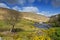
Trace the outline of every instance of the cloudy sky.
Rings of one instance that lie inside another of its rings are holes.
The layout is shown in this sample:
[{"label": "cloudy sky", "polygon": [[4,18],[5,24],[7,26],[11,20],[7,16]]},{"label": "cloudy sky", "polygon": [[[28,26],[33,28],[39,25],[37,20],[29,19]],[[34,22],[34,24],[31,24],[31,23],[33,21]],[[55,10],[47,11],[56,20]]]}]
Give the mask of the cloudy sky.
[{"label": "cloudy sky", "polygon": [[49,16],[53,15],[58,14],[60,13],[60,0],[0,0],[0,7],[7,8],[19,11],[24,12],[33,12],[39,14],[46,15],[44,16]]}]

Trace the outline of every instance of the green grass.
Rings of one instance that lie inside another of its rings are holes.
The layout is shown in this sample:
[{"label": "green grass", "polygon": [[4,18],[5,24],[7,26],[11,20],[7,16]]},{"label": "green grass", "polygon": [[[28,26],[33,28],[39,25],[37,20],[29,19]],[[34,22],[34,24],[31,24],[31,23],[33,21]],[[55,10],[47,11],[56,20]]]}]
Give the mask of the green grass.
[{"label": "green grass", "polygon": [[[2,32],[0,32],[0,37],[1,37],[5,40],[32,40],[29,38],[33,38],[31,37],[36,35],[35,33],[35,35],[33,34],[37,31],[34,30],[43,30],[39,28],[35,28],[34,25],[33,27],[34,21],[23,19],[19,21],[20,22],[16,24],[15,27],[15,28],[19,28],[23,30],[24,31],[16,32],[17,33],[6,32],[6,34],[5,34]],[[59,36],[59,37],[54,33],[50,34],[51,38],[55,39],[54,38],[56,39],[54,40],[60,40],[60,27],[53,27],[54,30],[55,28],[55,30]],[[7,30],[11,28],[12,26],[11,25],[7,25],[4,21],[0,21],[0,30],[3,29],[3,30]],[[37,35],[38,35],[38,34],[37,33]]]},{"label": "green grass", "polygon": [[[26,29],[28,30],[29,28],[32,29],[34,28],[33,23],[34,25],[34,21],[23,19],[18,22],[20,23],[16,23],[15,28],[19,28]],[[11,28],[12,26],[8,24],[7,25],[4,21],[0,21],[0,28]]]},{"label": "green grass", "polygon": [[60,27],[53,27],[54,30],[55,28],[55,32],[51,34],[50,35],[52,39],[56,40],[60,40]]},{"label": "green grass", "polygon": [[[22,40],[26,40],[24,39],[29,40],[28,36],[33,33],[34,33],[34,30],[38,30],[39,29],[34,27],[34,25],[33,27],[34,21],[29,20],[25,19],[23,19],[19,21],[20,22],[16,24],[15,27],[15,28],[19,28],[25,31],[22,31],[15,33],[8,32],[7,34],[3,34],[3,32],[0,32],[0,36],[4,39],[7,40],[11,39],[9,40],[13,40],[10,38],[19,39],[17,38],[22,38]],[[4,30],[8,30],[8,29],[12,28],[12,26],[8,24],[8,26],[4,21],[0,20],[0,29]],[[13,36],[12,37],[12,35],[13,35]]]},{"label": "green grass", "polygon": [[21,28],[25,30],[33,30],[35,28],[33,24],[34,24],[34,21],[23,19],[17,24],[16,24],[15,28]]}]

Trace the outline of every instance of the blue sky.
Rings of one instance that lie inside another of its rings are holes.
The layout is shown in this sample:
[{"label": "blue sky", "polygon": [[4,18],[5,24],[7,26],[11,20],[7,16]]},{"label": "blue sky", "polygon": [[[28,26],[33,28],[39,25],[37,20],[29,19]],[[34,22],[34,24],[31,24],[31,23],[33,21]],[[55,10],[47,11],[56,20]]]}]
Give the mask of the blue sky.
[{"label": "blue sky", "polygon": [[11,9],[23,12],[33,12],[39,14],[46,15],[44,16],[49,16],[53,15],[58,14],[60,13],[60,0],[0,0],[0,7],[8,8]]}]

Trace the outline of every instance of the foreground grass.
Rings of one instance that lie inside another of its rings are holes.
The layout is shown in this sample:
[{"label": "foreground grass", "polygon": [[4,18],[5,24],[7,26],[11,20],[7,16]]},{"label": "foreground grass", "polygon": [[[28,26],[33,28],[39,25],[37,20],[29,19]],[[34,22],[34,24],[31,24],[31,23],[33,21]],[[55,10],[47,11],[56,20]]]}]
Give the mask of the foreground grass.
[{"label": "foreground grass", "polygon": [[[15,28],[19,28],[19,29],[22,29],[23,31],[15,32],[15,33],[8,31],[11,29],[12,26],[11,25],[7,25],[4,21],[0,21],[0,37],[2,37],[3,40],[51,40],[54,39],[54,40],[60,40],[60,28],[57,27],[56,28],[50,28],[51,29],[45,30],[46,29],[36,28],[36,27],[35,28],[33,24],[34,24],[34,21],[26,20],[25,19],[22,19],[21,21],[20,20],[18,24],[16,24]],[[57,32],[57,35],[54,33]],[[3,32],[2,32],[3,31]],[[57,36],[58,35],[58,36]],[[55,39],[56,38],[56,39]]]},{"label": "foreground grass", "polygon": [[35,30],[38,30],[38,28],[36,28],[33,26],[34,22],[35,21],[33,21],[22,19],[21,22],[20,20],[18,24],[16,24],[15,28],[18,28],[23,30],[25,31],[20,31],[16,33],[9,32],[9,30],[13,27],[10,25],[5,23],[4,21],[0,20],[0,37],[1,37],[5,40],[14,40],[12,39],[17,40],[21,40],[25,39],[28,40],[29,39],[28,36],[32,34],[32,32],[33,34]]},{"label": "foreground grass", "polygon": [[55,27],[54,30],[55,28],[55,32],[51,34],[50,35],[52,39],[56,40],[60,40],[60,27]]}]

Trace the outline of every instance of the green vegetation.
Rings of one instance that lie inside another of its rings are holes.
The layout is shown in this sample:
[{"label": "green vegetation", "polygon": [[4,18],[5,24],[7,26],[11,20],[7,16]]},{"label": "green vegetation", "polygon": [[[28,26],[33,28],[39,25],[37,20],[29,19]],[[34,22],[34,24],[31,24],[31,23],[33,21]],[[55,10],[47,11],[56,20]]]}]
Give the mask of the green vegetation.
[{"label": "green vegetation", "polygon": [[54,40],[60,40],[60,27],[53,28],[55,29],[55,32],[51,34],[50,33],[50,37]]},{"label": "green vegetation", "polygon": [[15,26],[14,29],[19,29],[17,30],[18,32],[13,33],[15,32],[11,32],[9,31],[11,27],[11,25],[6,24],[5,21],[1,20],[0,21],[0,38],[1,36],[3,40],[60,40],[60,27],[56,27],[50,28],[47,30],[35,27],[34,26],[33,24],[36,23],[34,21],[25,19],[21,19]]},{"label": "green vegetation", "polygon": [[[41,39],[41,40],[47,39],[48,40],[52,39],[48,36],[47,32],[48,32],[48,30],[40,29],[40,28],[37,28],[32,25],[34,24],[34,21],[28,20],[27,19],[21,19],[21,21],[19,23],[15,25],[15,28],[18,28],[23,30],[22,32],[21,30],[19,32],[16,32],[14,33],[9,31],[10,28],[12,27],[10,25],[7,25],[7,24],[6,25],[4,21],[0,21],[0,25],[2,25],[2,26],[0,26],[0,30],[3,30],[3,32],[0,32],[0,37],[2,37],[4,40],[40,40]],[[40,32],[40,31],[42,31]],[[5,30],[6,30],[6,31]],[[41,33],[41,34],[40,34]],[[48,36],[48,37],[47,37]]]},{"label": "green vegetation", "polygon": [[[11,27],[11,26],[6,24],[4,21],[0,21],[0,31],[4,31],[2,32],[0,32],[0,36],[4,38],[2,39],[9,39],[7,40],[11,39],[10,40],[14,38],[15,39],[20,40],[20,36],[21,38],[22,39],[27,39],[28,40],[27,37],[29,35],[35,31],[33,30],[36,30],[33,25],[34,23],[34,21],[27,20],[25,19],[21,19],[21,21],[17,24],[16,24],[15,28],[18,28],[23,30],[25,31],[20,31],[16,33],[12,33],[10,32],[9,31]],[[7,30],[8,32],[6,32]],[[26,37],[27,38],[25,38],[25,37]]]},{"label": "green vegetation", "polygon": [[55,32],[49,34],[52,40],[60,40],[60,14],[52,16],[51,15],[49,22],[52,26],[53,28],[54,30],[55,28]]},{"label": "green vegetation", "polygon": [[[27,20],[25,19],[21,19],[20,23],[19,21],[18,24],[15,25],[15,28],[21,28],[25,30],[25,29],[28,30],[30,29],[28,28],[33,28],[34,26],[33,27],[34,21]],[[3,21],[0,20],[0,28],[11,28],[11,25],[7,24]]]},{"label": "green vegetation", "polygon": [[[58,17],[56,18],[56,16],[54,16],[50,19],[49,23],[52,24],[53,28],[50,28],[46,30],[45,29],[41,29],[42,28],[34,27],[34,25],[33,25],[35,22],[34,21],[38,21],[39,22],[39,20],[42,20],[42,22],[46,22],[46,20],[45,19],[47,19],[48,20],[48,18],[44,16],[41,15],[36,15],[36,14],[27,13],[27,14],[23,13],[23,17],[32,18],[32,20],[30,19],[29,21],[28,19],[25,18],[23,18],[22,19],[18,21],[18,23],[16,25],[14,25],[15,24],[16,20],[14,20],[15,18],[14,14],[12,14],[12,17],[11,18],[13,18],[12,22],[11,23],[13,23],[14,26],[14,32],[10,32],[10,29],[12,28],[12,25],[9,24],[6,24],[6,21],[5,20],[3,20],[3,17],[0,17],[1,19],[0,19],[0,37],[2,37],[3,40],[60,40],[60,15],[58,15]],[[17,12],[17,13],[21,13],[13,10],[5,9],[4,8],[0,9],[1,10],[1,13],[0,14],[1,14],[1,16],[4,14],[5,15],[5,12],[6,14],[12,12],[12,13],[16,13]],[[9,22],[12,20],[8,18]],[[7,16],[11,16],[11,14],[8,15]],[[14,16],[14,19],[13,16]],[[16,16],[17,17],[17,16]],[[41,17],[40,16],[41,16]],[[41,19],[42,18],[42,19]],[[33,19],[34,19],[34,20]],[[36,20],[37,19],[37,20]],[[54,19],[54,20],[53,20]],[[33,21],[32,20],[33,20]]]},{"label": "green vegetation", "polygon": [[52,40],[52,39],[56,40],[60,40],[60,28],[56,27],[57,28],[51,28],[47,30],[42,29],[38,28],[36,28],[33,26],[34,22],[34,21],[29,20],[25,19],[21,19],[21,20],[17,25],[16,23],[15,28],[18,28],[23,30],[24,31],[20,31],[15,33],[9,32],[9,29],[12,27],[9,25],[5,24],[5,22],[0,20],[0,31],[4,31],[2,32],[0,32],[0,37],[1,37],[5,40],[46,40],[44,39],[48,40]]},{"label": "green vegetation", "polygon": [[60,27],[60,14],[52,16],[51,17],[49,21],[50,25],[51,23],[53,27]]},{"label": "green vegetation", "polygon": [[[60,40],[60,28],[56,27],[57,28],[51,28],[47,30],[38,28],[36,28],[33,26],[34,22],[34,21],[29,20],[25,19],[21,19],[21,20],[17,25],[16,23],[15,28],[18,28],[23,30],[24,31],[14,32],[16,33],[9,32],[9,28],[10,30],[11,26],[6,24],[5,23],[4,21],[0,21],[0,30],[3,30],[3,32],[0,32],[0,37],[1,37],[5,40],[52,40],[52,39],[56,40]],[[5,30],[6,30],[6,31],[5,32]]]}]

